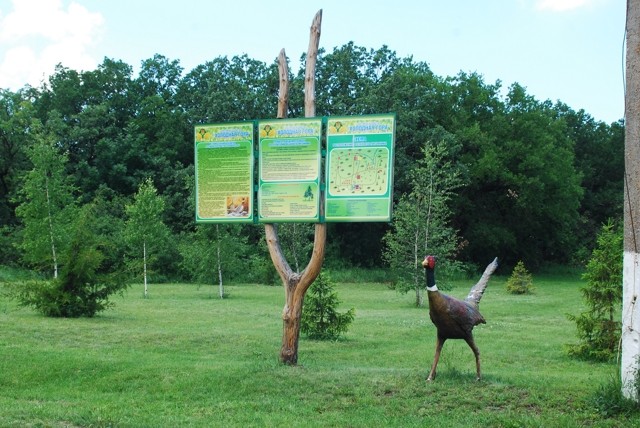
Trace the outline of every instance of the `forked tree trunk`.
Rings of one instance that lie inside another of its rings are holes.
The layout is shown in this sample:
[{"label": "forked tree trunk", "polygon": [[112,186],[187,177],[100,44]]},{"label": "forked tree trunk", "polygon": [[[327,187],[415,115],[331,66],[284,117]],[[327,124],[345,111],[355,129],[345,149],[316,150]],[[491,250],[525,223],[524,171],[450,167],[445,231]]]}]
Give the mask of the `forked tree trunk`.
[{"label": "forked tree trunk", "polygon": [[[282,315],[283,321],[283,335],[280,359],[283,364],[296,365],[298,357],[298,347],[303,300],[306,292],[318,275],[323,264],[326,238],[326,223],[316,223],[315,227],[313,252],[309,263],[301,273],[294,272],[289,265],[282,251],[278,238],[277,229],[274,224],[265,224],[266,239],[270,254],[275,267],[282,280],[285,291],[285,304]],[[322,9],[315,16],[311,26],[309,46],[306,61],[305,84],[305,117],[315,117],[315,70],[319,43]],[[278,105],[278,119],[287,117],[289,83],[286,57],[284,49],[280,53],[278,59],[280,81]],[[320,217],[324,215],[324,208],[322,202],[322,195],[320,195]]]}]

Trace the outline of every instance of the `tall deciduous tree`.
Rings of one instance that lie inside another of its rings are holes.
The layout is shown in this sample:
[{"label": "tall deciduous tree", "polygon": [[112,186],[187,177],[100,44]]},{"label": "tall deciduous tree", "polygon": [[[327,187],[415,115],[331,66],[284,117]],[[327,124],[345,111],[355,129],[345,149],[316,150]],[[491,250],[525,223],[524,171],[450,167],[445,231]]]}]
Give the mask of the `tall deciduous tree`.
[{"label": "tall deciduous tree", "polygon": [[20,174],[30,166],[25,147],[30,147],[30,137],[28,131],[32,122],[33,108],[32,103],[26,99],[26,93],[13,93],[9,91],[0,89],[0,225],[12,225],[16,222],[13,213],[15,206],[15,193],[21,181]]},{"label": "tall deciduous tree", "polygon": [[176,96],[179,105],[187,110],[188,116],[193,123],[247,120],[259,118],[274,117],[276,109],[272,99],[277,95],[278,83],[278,72],[276,66],[268,66],[262,62],[251,59],[245,55],[230,58],[219,57],[198,66],[188,73],[182,81]]},{"label": "tall deciduous tree", "polygon": [[378,84],[372,88],[373,93],[370,98],[373,112],[395,112],[397,116],[396,143],[395,159],[398,166],[395,170],[394,181],[394,191],[399,195],[407,193],[411,190],[410,185],[409,172],[413,170],[413,166],[417,160],[422,157],[422,150],[425,141],[428,141],[433,131],[437,126],[434,114],[438,107],[445,109],[449,107],[441,102],[437,104],[439,92],[443,90],[442,80],[435,76],[426,63],[413,63],[405,59],[402,64],[383,76]]},{"label": "tall deciduous tree", "polygon": [[27,154],[27,147],[30,147],[32,138],[29,132],[33,118],[33,105],[29,97],[37,94],[34,90],[24,91],[13,93],[7,90],[0,90],[0,264],[13,264],[19,262],[20,256],[15,244],[15,240],[20,226],[14,211],[18,203],[17,194],[22,185],[22,174],[31,167]]},{"label": "tall deciduous tree", "polygon": [[161,245],[166,245],[168,241],[169,231],[163,221],[162,217],[164,210],[164,200],[158,195],[152,179],[146,179],[139,187],[138,191],[134,197],[133,203],[126,206],[127,219],[125,231],[126,237],[130,247],[130,253],[132,264],[137,271],[142,271],[144,286],[144,298],[148,297],[148,272],[152,267],[156,259],[156,255]]},{"label": "tall deciduous tree", "polygon": [[569,138],[574,142],[575,166],[581,177],[581,186],[585,191],[579,208],[580,216],[580,224],[577,233],[580,239],[578,259],[581,265],[585,263],[595,243],[594,238],[598,233],[602,224],[606,223],[608,219],[621,217],[623,202],[623,192],[619,191],[624,187],[624,124],[621,120],[610,125],[594,120],[589,114],[582,110],[576,112],[562,104],[557,104],[556,109],[559,113],[559,119],[566,121]]},{"label": "tall deciduous tree", "polygon": [[126,196],[132,195],[143,178],[154,175],[149,170],[149,157],[146,150],[150,141],[141,142],[142,138],[131,123],[140,110],[141,91],[131,83],[132,67],[122,62],[105,58],[96,70],[86,71],[81,73],[58,66],[48,85],[43,87],[42,94],[34,103],[38,116],[42,122],[55,129],[61,145],[68,154],[70,162],[69,167],[82,194],[83,202],[91,201],[100,187],[105,185]]},{"label": "tall deciduous tree", "polygon": [[68,231],[77,208],[74,197],[74,188],[69,177],[64,170],[68,160],[66,154],[60,152],[52,135],[35,126],[36,141],[33,147],[28,150],[28,155],[34,167],[25,175],[24,184],[19,195],[20,204],[15,211],[24,224],[23,239],[20,246],[24,254],[24,260],[29,264],[39,269],[51,268],[54,278],[58,278],[59,262],[59,255],[68,243]]},{"label": "tall deciduous tree", "polygon": [[540,103],[516,83],[509,90],[506,103],[501,103],[497,96],[500,85],[485,85],[478,75],[467,76],[461,75],[455,91],[461,95],[451,125],[463,148],[459,159],[468,166],[469,182],[456,198],[456,226],[468,242],[462,255],[469,260],[480,260],[488,253],[504,255],[505,263],[514,265],[520,258],[528,266],[536,268],[549,260],[569,260],[575,247],[581,196],[580,177],[574,165],[574,144],[567,136],[566,122],[560,120],[549,102]]}]

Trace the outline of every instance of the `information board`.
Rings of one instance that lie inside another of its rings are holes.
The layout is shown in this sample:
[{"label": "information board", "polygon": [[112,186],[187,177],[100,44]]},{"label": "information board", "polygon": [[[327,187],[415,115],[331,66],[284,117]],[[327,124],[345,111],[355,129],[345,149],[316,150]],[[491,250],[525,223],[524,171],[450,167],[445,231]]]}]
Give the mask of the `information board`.
[{"label": "information board", "polygon": [[253,122],[198,125],[194,128],[195,134],[196,217],[196,222],[218,222],[222,223],[243,222],[253,222],[253,174],[254,168],[253,131],[254,127]]},{"label": "information board", "polygon": [[391,221],[394,148],[395,114],[383,115],[336,117],[329,117],[327,123],[327,146],[325,204],[325,221],[330,222]]},{"label": "information board", "polygon": [[319,209],[321,158],[321,136],[322,122],[321,118],[310,118],[308,119],[279,119],[258,122],[259,146],[258,221],[264,223],[287,222],[320,222]]}]

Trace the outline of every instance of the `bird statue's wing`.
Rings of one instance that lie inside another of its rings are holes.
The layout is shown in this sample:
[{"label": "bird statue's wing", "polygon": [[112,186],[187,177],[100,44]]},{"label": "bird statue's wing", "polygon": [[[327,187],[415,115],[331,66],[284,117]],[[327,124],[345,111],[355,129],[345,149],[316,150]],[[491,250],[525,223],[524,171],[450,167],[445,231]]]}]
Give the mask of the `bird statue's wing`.
[{"label": "bird statue's wing", "polygon": [[487,286],[490,277],[498,266],[498,261],[497,256],[486,268],[482,276],[478,282],[472,287],[468,295],[465,300],[470,303],[477,307],[482,296]]}]

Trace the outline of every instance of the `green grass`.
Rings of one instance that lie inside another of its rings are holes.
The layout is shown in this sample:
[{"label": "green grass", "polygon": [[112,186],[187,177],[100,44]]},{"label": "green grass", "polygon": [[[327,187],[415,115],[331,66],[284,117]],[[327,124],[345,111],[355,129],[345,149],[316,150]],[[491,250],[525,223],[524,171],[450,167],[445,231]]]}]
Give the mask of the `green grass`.
[{"label": "green grass", "polygon": [[[534,280],[535,294],[519,296],[506,293],[505,278],[493,278],[480,306],[488,323],[475,328],[475,337],[482,354],[484,380],[476,383],[473,355],[463,341],[446,342],[435,382],[425,382],[435,346],[435,330],[428,318],[427,309],[412,307],[414,295],[400,295],[380,283],[337,283],[336,289],[344,310],[354,307],[357,315],[344,339],[336,342],[316,342],[300,338],[298,367],[282,366],[278,360],[282,329],[281,313],[284,300],[282,287],[247,285],[226,286],[227,300],[217,299],[217,288],[182,284],[150,285],[150,299],[143,299],[141,285],[136,285],[123,296],[114,299],[116,307],[90,319],[47,319],[0,296],[0,427],[201,427],[290,426],[367,427],[371,426],[434,427],[640,427],[640,417],[619,415],[607,418],[592,404],[595,393],[618,372],[615,364],[597,364],[573,360],[564,355],[563,344],[575,342],[575,327],[564,314],[582,311],[579,276],[547,276]],[[465,296],[472,281],[458,282],[449,295]]]}]

